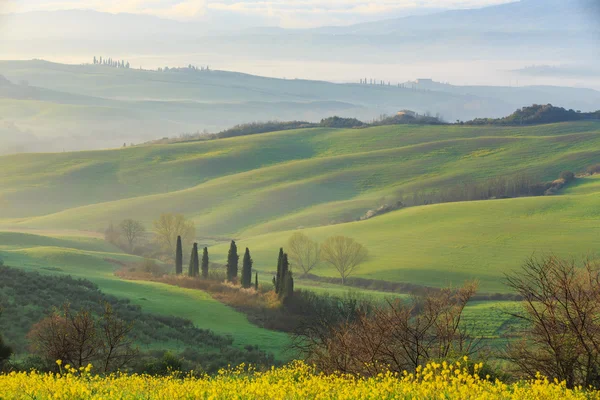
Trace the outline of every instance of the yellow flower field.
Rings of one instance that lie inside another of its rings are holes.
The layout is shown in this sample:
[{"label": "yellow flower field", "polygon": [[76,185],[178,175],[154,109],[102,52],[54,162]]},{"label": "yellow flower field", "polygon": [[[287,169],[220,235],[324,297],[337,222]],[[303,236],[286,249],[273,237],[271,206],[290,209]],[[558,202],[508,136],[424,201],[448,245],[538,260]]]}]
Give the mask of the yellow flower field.
[{"label": "yellow flower field", "polygon": [[78,371],[66,366],[63,374],[15,373],[0,376],[0,399],[561,399],[600,399],[600,392],[567,389],[563,384],[540,378],[536,380],[509,385],[498,382],[490,382],[468,373],[463,363],[447,364],[433,363],[413,374],[383,374],[375,378],[363,379],[349,376],[316,374],[312,368],[300,362],[295,362],[289,366],[264,372],[247,373],[243,368],[221,372],[217,377],[194,378],[158,377],[118,374],[107,377],[94,376],[89,369]]}]

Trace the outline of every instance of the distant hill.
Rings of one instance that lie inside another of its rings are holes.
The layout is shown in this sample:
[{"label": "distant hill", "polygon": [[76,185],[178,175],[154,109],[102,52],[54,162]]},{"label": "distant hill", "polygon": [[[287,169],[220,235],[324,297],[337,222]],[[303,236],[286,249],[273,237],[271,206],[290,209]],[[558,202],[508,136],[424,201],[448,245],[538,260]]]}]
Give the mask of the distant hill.
[{"label": "distant hill", "polygon": [[[162,71],[116,68],[94,65],[70,65],[34,60],[30,61],[0,61],[0,75],[5,77],[0,87],[0,142],[0,152],[31,151],[54,151],[116,147],[127,144],[206,131],[215,133],[235,125],[263,121],[289,121],[298,120],[315,123],[334,115],[369,122],[383,114],[394,115],[400,110],[409,109],[422,114],[440,115],[446,121],[503,117],[524,104],[553,104],[584,111],[600,109],[600,92],[592,90],[543,86],[510,88],[506,87],[454,86],[433,82],[400,85],[340,84],[322,81],[277,79],[224,71],[200,71],[185,69]],[[28,133],[14,136],[14,132]]]},{"label": "distant hill", "polygon": [[412,16],[354,25],[348,27],[326,28],[317,29],[314,31],[332,33],[380,35],[385,34],[398,34],[410,32],[442,31],[449,32],[467,32],[472,31],[483,32],[494,31],[501,32],[522,33],[538,31],[558,32],[563,31],[578,31],[582,32],[591,28],[595,30],[600,29],[593,21],[593,15],[600,11],[600,3],[594,0],[521,0],[508,3],[478,8],[446,11],[420,16]]},{"label": "distant hill", "polygon": [[[299,60],[325,66],[329,63],[362,63],[367,74],[370,66],[382,63],[393,65],[430,62],[464,63],[459,70],[469,69],[469,62],[499,61],[487,71],[491,80],[506,65],[513,69],[533,64],[576,60],[592,67],[597,64],[598,2],[594,0],[525,0],[475,9],[463,9],[410,16],[354,25],[311,29],[256,28],[262,22],[253,18],[250,30],[239,17],[234,23],[222,23],[218,21],[180,22],[146,15],[114,14],[78,10],[28,13],[0,16],[0,26],[5,27],[0,38],[3,53],[25,58],[44,56],[77,59],[103,53],[116,53],[126,57],[133,56],[141,63],[178,59],[177,65],[185,65],[193,58],[207,64],[221,64],[232,61],[230,55],[235,55],[235,63],[265,61],[265,65],[277,62],[287,65]],[[398,80],[411,78],[399,73]],[[335,79],[335,73],[321,79]],[[288,76],[304,76],[291,71]],[[446,71],[439,71],[441,80]],[[495,81],[505,84],[508,79]]]}]

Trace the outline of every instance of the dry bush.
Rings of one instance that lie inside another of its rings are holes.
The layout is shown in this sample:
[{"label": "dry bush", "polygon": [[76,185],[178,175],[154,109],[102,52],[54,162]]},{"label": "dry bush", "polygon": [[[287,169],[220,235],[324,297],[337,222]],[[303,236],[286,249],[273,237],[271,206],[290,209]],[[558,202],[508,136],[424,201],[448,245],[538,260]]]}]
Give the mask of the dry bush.
[{"label": "dry bush", "polygon": [[336,325],[330,325],[325,328],[315,326],[311,329],[305,329],[296,341],[308,360],[325,372],[340,372],[366,376],[373,376],[388,370],[400,372],[407,370],[413,370],[429,361],[473,354],[477,349],[479,341],[469,335],[461,319],[463,309],[476,292],[477,283],[471,282],[456,290],[445,289],[419,297],[415,297],[409,302],[400,300],[393,302],[388,302],[387,306],[364,310],[355,318],[351,318]]},{"label": "dry bush", "polygon": [[33,326],[28,336],[31,342],[31,351],[46,360],[51,364],[58,360],[70,365],[75,368],[85,367],[89,364],[93,364],[97,370],[106,373],[118,370],[128,365],[137,357],[138,351],[134,348],[132,335],[133,325],[125,322],[116,317],[110,305],[106,304],[103,313],[99,319],[94,318],[88,310],[73,312],[69,305],[65,305],[62,311],[56,310],[49,316]]},{"label": "dry bush", "polygon": [[600,173],[600,164],[596,164],[587,168],[587,173],[591,175],[598,174]]},{"label": "dry bush", "polygon": [[534,377],[539,372],[549,377],[564,381],[570,389],[581,384],[584,387],[600,387],[600,270],[597,264],[586,260],[581,267],[574,260],[563,260],[551,255],[540,259],[532,258],[524,265],[522,271],[508,276],[507,281],[508,285],[523,297],[524,306],[522,312],[510,314],[525,322],[525,327],[521,335],[523,339],[511,344],[508,348],[505,355],[516,367],[517,372],[526,377]]}]

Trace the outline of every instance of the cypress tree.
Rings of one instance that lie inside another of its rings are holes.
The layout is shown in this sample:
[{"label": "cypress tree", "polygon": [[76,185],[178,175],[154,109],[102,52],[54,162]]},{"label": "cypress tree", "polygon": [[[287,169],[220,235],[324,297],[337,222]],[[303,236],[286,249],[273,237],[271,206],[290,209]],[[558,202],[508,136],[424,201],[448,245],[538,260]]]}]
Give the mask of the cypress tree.
[{"label": "cypress tree", "polygon": [[258,274],[256,271],[255,278],[255,289],[257,292],[259,288],[258,279]]},{"label": "cypress tree", "polygon": [[236,242],[232,240],[229,251],[228,255],[227,264],[227,277],[228,281],[233,282],[237,277],[238,273],[238,269],[239,257],[237,253],[237,247]]},{"label": "cypress tree", "polygon": [[198,256],[198,250],[197,243],[194,243],[190,258],[188,273],[189,277],[196,277],[198,274],[198,267],[199,263]]},{"label": "cypress tree", "polygon": [[279,295],[281,287],[283,281],[282,280],[282,264],[284,253],[283,248],[280,248],[280,250],[278,258],[277,271],[276,276],[274,279],[275,292]]},{"label": "cypress tree", "polygon": [[245,253],[243,260],[242,269],[241,283],[243,288],[250,288],[252,285],[252,269],[253,261],[250,255],[250,251],[247,247]]},{"label": "cypress tree", "polygon": [[288,270],[286,274],[285,285],[284,300],[286,300],[292,297],[294,292],[294,282],[292,274],[292,272]]},{"label": "cypress tree", "polygon": [[198,249],[198,244],[196,243],[195,242],[193,247],[194,257],[194,277],[198,277],[200,274],[200,263]]},{"label": "cypress tree", "polygon": [[290,274],[289,268],[288,255],[284,253],[282,258],[281,265],[281,275],[279,287],[279,291],[278,293],[281,298],[285,297],[287,293],[287,289],[286,286],[288,282],[288,274]]},{"label": "cypress tree", "polygon": [[204,279],[208,279],[209,267],[209,259],[208,250],[206,246],[203,251],[202,262],[202,276]]},{"label": "cypress tree", "polygon": [[181,236],[178,236],[177,240],[176,255],[176,273],[177,275],[181,275],[183,271],[183,256],[182,243]]}]

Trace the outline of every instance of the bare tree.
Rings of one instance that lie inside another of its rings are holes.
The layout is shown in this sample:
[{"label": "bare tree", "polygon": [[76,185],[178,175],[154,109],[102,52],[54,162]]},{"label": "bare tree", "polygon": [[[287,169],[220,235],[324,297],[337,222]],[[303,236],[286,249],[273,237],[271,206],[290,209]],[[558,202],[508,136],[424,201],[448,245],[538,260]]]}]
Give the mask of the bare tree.
[{"label": "bare tree", "polygon": [[51,362],[59,360],[76,368],[88,366],[96,357],[99,346],[94,325],[94,321],[89,311],[83,310],[73,315],[69,304],[65,304],[62,313],[56,310],[48,317],[33,326],[28,336],[32,344],[32,351]]},{"label": "bare tree", "polygon": [[177,237],[181,236],[183,247],[190,247],[195,240],[196,230],[193,222],[186,219],[184,215],[168,213],[160,215],[159,219],[154,222],[154,228],[157,242],[165,254],[173,254],[177,241]]},{"label": "bare tree", "polygon": [[123,235],[127,241],[128,247],[131,252],[134,247],[135,242],[141,238],[145,234],[146,230],[142,223],[138,221],[131,219],[127,219],[122,221],[119,227]]},{"label": "bare tree", "polygon": [[297,266],[303,271],[304,277],[311,272],[320,261],[320,248],[319,244],[300,232],[296,232],[289,238],[287,246],[288,253],[293,266]]},{"label": "bare tree", "polygon": [[527,377],[534,377],[539,372],[551,378],[555,378],[566,383],[569,388],[579,386],[600,388],[600,270],[597,264],[587,261],[580,266],[573,260],[563,260],[551,255],[540,259],[530,258],[520,271],[507,276],[507,284],[523,297],[523,311],[510,314],[523,322],[521,335],[522,339],[511,344],[506,351],[506,358],[514,363],[520,373]]},{"label": "bare tree", "polygon": [[98,334],[101,345],[99,352],[99,358],[103,363],[104,373],[121,369],[131,363],[138,356],[138,351],[134,346],[134,339],[131,334],[133,330],[133,324],[124,321],[118,318],[114,313],[110,304],[106,303],[104,307],[104,313],[98,325]]},{"label": "bare tree", "polygon": [[352,239],[344,236],[336,236],[326,239],[321,248],[321,259],[335,267],[342,279],[342,284],[345,284],[346,279],[356,270],[358,266],[368,258],[368,252],[366,248]]},{"label": "bare tree", "polygon": [[100,368],[105,373],[117,370],[126,366],[137,356],[138,352],[133,346],[133,340],[130,335],[133,327],[115,316],[110,305],[105,305],[104,312],[98,322],[89,311],[84,310],[74,313],[68,304],[64,306],[62,313],[56,310],[49,316],[33,326],[28,336],[32,344],[32,351],[51,363],[58,360],[77,368],[86,366],[90,363]]},{"label": "bare tree", "polygon": [[347,320],[335,325],[329,325],[327,330],[319,329],[305,329],[295,343],[300,343],[306,359],[324,372],[340,372],[365,376],[373,376],[389,370],[399,372],[414,370],[432,360],[472,355],[479,349],[481,341],[469,334],[468,328],[462,321],[462,314],[466,305],[476,292],[477,284],[473,281],[456,290],[448,289],[433,291],[423,296],[415,297],[411,301],[397,300],[363,313],[352,320]]}]

